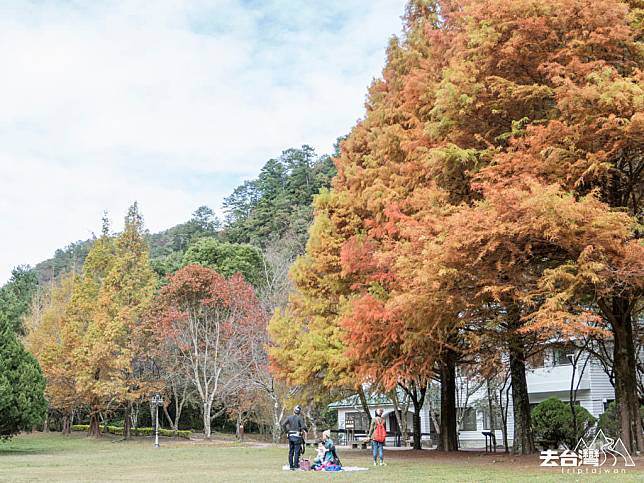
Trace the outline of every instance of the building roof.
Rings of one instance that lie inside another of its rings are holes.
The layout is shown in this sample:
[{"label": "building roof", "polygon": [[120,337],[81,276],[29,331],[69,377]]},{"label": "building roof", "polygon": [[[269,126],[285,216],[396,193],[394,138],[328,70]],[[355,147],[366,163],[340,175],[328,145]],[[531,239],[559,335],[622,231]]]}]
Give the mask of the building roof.
[{"label": "building roof", "polygon": [[[334,402],[328,405],[328,408],[333,409],[337,409],[351,407],[357,407],[362,408],[362,407],[358,393],[339,401]],[[383,405],[393,405],[392,401],[388,396],[381,394],[370,394],[366,394],[367,403],[369,407],[375,407]],[[403,390],[397,389],[399,398],[404,398]]]}]

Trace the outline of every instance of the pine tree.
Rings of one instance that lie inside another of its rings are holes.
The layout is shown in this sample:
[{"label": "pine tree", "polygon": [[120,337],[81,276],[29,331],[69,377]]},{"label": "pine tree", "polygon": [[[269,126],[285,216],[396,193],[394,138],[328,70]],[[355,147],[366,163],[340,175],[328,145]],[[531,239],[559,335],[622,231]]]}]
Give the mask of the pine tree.
[{"label": "pine tree", "polygon": [[9,438],[22,430],[30,430],[35,426],[41,424],[45,416],[47,405],[44,395],[45,381],[40,368],[35,358],[25,350],[11,326],[5,325],[0,327],[0,438]]}]

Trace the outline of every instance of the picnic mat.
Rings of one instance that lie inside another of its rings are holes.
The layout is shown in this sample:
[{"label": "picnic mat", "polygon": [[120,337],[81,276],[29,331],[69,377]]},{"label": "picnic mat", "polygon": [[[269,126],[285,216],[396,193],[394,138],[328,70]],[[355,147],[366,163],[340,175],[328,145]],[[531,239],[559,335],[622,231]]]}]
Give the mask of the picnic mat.
[{"label": "picnic mat", "polygon": [[[351,466],[343,466],[341,472],[363,471],[367,471],[369,469],[367,468]],[[282,470],[289,471],[290,469],[288,465],[284,465]],[[334,472],[328,472],[331,473],[336,473]],[[323,471],[318,471],[321,472],[325,472]]]}]

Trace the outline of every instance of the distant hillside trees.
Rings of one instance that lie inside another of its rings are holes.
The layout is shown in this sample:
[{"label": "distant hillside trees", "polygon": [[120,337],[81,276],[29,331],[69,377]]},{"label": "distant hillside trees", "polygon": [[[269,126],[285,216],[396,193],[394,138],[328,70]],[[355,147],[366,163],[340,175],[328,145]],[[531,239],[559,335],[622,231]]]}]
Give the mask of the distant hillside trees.
[{"label": "distant hillside trees", "polygon": [[288,232],[293,232],[305,240],[312,217],[312,199],[322,188],[330,187],[330,182],[336,171],[331,158],[327,155],[318,157],[310,146],[306,145],[299,149],[286,149],[278,158],[269,160],[261,170],[258,178],[244,183],[235,189],[231,195],[224,200],[226,215],[223,237],[228,241],[238,243],[250,243],[264,248],[271,240],[278,239]]},{"label": "distant hillside trees", "polygon": [[198,264],[213,269],[222,275],[229,277],[239,272],[243,275],[246,281],[257,287],[265,281],[263,257],[260,250],[248,244],[237,244],[220,241],[214,238],[203,238],[198,240],[187,249],[182,261],[182,265]]},{"label": "distant hillside trees", "polygon": [[5,285],[0,288],[0,326],[10,328],[16,333],[23,334],[22,318],[28,311],[33,297],[37,290],[38,282],[36,273],[28,267],[22,266],[14,268],[10,279]]}]

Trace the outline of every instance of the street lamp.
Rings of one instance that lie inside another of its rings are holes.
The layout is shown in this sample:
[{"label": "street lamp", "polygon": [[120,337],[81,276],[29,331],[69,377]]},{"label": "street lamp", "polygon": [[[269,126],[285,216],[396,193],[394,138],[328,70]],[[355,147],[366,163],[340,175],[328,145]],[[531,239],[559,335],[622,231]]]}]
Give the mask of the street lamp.
[{"label": "street lamp", "polygon": [[151,401],[151,405],[155,406],[155,440],[154,447],[159,449],[159,430],[158,428],[159,424],[158,415],[158,411],[159,407],[163,405],[163,399],[159,394],[155,394]]}]

